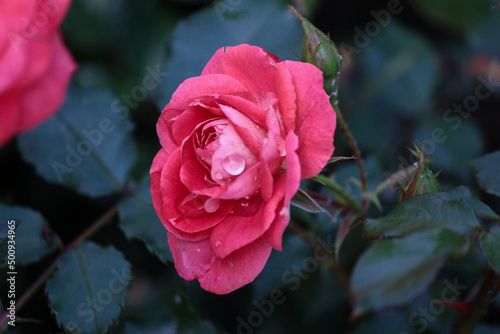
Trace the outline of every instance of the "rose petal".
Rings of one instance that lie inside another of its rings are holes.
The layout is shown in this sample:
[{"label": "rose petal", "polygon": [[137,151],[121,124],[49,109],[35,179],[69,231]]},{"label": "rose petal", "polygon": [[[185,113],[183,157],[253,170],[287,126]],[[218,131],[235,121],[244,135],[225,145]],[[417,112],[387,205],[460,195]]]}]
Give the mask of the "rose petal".
[{"label": "rose petal", "polygon": [[10,29],[13,32],[22,36],[26,34],[25,38],[32,37],[33,31],[30,35],[25,28],[31,20],[32,17],[36,11],[39,0],[25,0],[21,1],[13,0],[4,0],[0,2],[0,13],[2,13],[2,19]]},{"label": "rose petal", "polygon": [[262,239],[258,239],[252,243],[234,252],[223,259],[217,258],[210,268],[199,281],[202,288],[213,293],[220,294],[227,294],[247,284],[252,282],[264,267],[269,257],[272,248]]},{"label": "rose petal", "polygon": [[286,188],[286,175],[279,175],[274,186],[275,191],[269,201],[263,202],[252,202],[251,205],[260,205],[259,211],[253,216],[244,216],[230,215],[216,226],[213,229],[210,239],[211,245],[218,257],[224,258],[233,252],[261,237],[269,228],[277,215],[277,207],[284,197]]},{"label": "rose petal", "polygon": [[267,129],[267,116],[268,112],[256,104],[251,95],[246,96],[230,95],[222,95],[217,98],[217,102],[220,104],[226,105],[231,107],[238,111],[247,117],[262,129]]},{"label": "rose petal", "polygon": [[207,172],[205,168],[201,166],[199,162],[194,160],[190,160],[183,163],[180,172],[180,178],[182,182],[190,192],[198,194],[212,197],[217,196],[225,192],[227,188],[226,186],[215,186],[209,187],[205,178],[207,174]]},{"label": "rose petal", "polygon": [[188,106],[194,99],[203,95],[213,94],[217,94],[221,95],[242,92],[246,92],[247,90],[238,80],[229,76],[221,74],[210,74],[201,76],[190,78],[181,83],[174,93],[170,101],[165,108],[183,110],[187,108]]},{"label": "rose petal", "polygon": [[174,259],[175,267],[180,276],[189,281],[202,278],[212,266],[216,259],[215,254],[212,250],[208,239],[197,241],[187,241],[177,238],[173,233],[167,232],[168,239],[168,243]]},{"label": "rose petal", "polygon": [[[161,149],[157,154],[154,159],[152,167],[150,171],[151,185],[151,191],[154,208],[165,228],[179,238],[189,240],[199,240],[207,238],[210,234],[210,230],[206,230],[196,233],[187,233],[180,230],[175,227],[170,220],[172,217],[176,219],[180,216],[175,209],[175,200],[178,195],[174,194],[174,197],[164,196],[162,185],[165,179],[169,179],[173,180],[172,189],[168,192],[169,196],[175,188],[179,192],[185,190],[180,182],[177,171],[177,178],[175,171],[180,163],[180,149],[176,150],[169,156],[165,150]],[[168,213],[165,209],[166,205],[170,210]],[[174,159],[170,160],[173,155]]]},{"label": "rose petal", "polygon": [[286,163],[287,167],[286,174],[286,188],[283,202],[278,207],[279,213],[270,227],[266,232],[263,237],[275,250],[282,251],[282,237],[285,229],[289,221],[289,208],[291,200],[299,188],[300,184],[300,160],[295,152],[298,146],[298,138],[293,132],[289,132],[286,138],[286,152],[287,150]]},{"label": "rose petal", "polygon": [[56,38],[51,66],[47,69],[47,74],[25,91],[22,97],[22,116],[20,126],[22,131],[28,130],[53,115],[58,109],[65,98],[67,87],[72,75],[76,68],[76,64],[71,55],[64,45],[61,34],[57,33]]},{"label": "rose petal", "polygon": [[277,88],[277,97],[279,105],[279,112],[281,116],[283,126],[284,126],[285,133],[295,130],[296,110],[297,107],[296,102],[296,97],[295,88],[292,77],[287,67],[285,61],[281,63],[277,64],[278,73],[277,78],[278,83]]},{"label": "rose petal", "polygon": [[284,61],[292,76],[297,97],[297,103],[296,126],[295,132],[299,139],[299,145],[297,152],[301,166],[301,178],[303,179],[312,177],[318,174],[326,164],[333,153],[334,148],[333,143],[334,132],[336,125],[336,115],[329,101],[329,98],[323,87],[323,81],[322,72],[317,68],[311,64],[292,61]]},{"label": "rose petal", "polygon": [[[72,4],[70,0],[59,1],[49,0],[38,0],[38,7],[32,19],[33,20],[32,24],[40,33],[45,34],[49,34],[53,32],[62,22],[65,17],[67,12]],[[42,18],[47,17],[47,21],[42,24],[35,21],[38,19]]]},{"label": "rose petal", "polygon": [[[184,185],[179,177],[181,167],[180,148],[172,153],[165,164],[161,174],[161,190],[163,202],[163,213],[170,224],[163,224],[173,233],[179,231],[184,233],[178,233],[179,237],[192,240],[200,240],[201,236],[206,237],[209,229],[223,220],[230,211],[232,207],[232,201],[226,201],[222,203],[220,209],[212,213],[204,212],[204,200],[200,199],[198,207],[191,207],[193,195]],[[186,212],[182,212],[181,205],[187,199],[185,207]],[[173,226],[176,229],[170,229],[169,225]],[[188,213],[189,209],[192,213]],[[196,235],[198,232],[200,236]]]},{"label": "rose petal", "polygon": [[276,85],[276,78],[277,72],[276,65],[276,61],[265,51],[262,48],[245,44],[232,47],[227,47],[225,52],[222,57],[219,64],[219,73],[227,75],[236,79],[240,82],[251,92],[258,92],[262,91],[269,92],[274,92]]},{"label": "rose petal", "polygon": [[173,136],[172,131],[172,127],[175,121],[179,115],[181,115],[182,111],[171,109],[164,109],[158,120],[156,127],[157,133],[161,144],[168,154],[170,154],[174,151],[180,146],[181,142],[178,143]]},{"label": "rose petal", "polygon": [[219,64],[222,57],[223,56],[225,47],[220,47],[215,53],[209,61],[203,70],[201,74],[202,75],[214,74],[218,74]]},{"label": "rose petal", "polygon": [[232,107],[224,105],[220,105],[221,109],[229,120],[241,140],[254,156],[260,156],[260,147],[265,137],[265,130],[258,125],[254,122],[248,117]]}]

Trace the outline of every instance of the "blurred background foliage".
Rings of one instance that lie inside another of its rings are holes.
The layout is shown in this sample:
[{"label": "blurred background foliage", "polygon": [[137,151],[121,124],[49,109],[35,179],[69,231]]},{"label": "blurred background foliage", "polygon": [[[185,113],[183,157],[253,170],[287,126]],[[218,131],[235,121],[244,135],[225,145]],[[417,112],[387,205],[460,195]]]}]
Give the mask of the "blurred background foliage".
[{"label": "blurred background foliage", "polygon": [[[292,4],[339,45],[344,55],[339,93],[340,105],[367,161],[369,185],[373,187],[400,167],[413,163],[408,147],[425,142],[426,154],[431,154],[433,171],[443,170],[438,178],[444,190],[463,183],[478,193],[468,162],[484,153],[500,150],[500,12],[495,1],[485,0],[382,1],[354,0],[300,0],[292,1],[270,0],[143,0],[75,0],[62,27],[66,43],[79,64],[65,104],[58,115],[39,128],[19,137],[0,150],[0,200],[4,205],[25,207],[35,225],[18,237],[31,240],[33,254],[21,255],[17,279],[17,292],[24,291],[52,261],[60,244],[67,245],[113,205],[119,203],[119,216],[93,237],[92,242],[104,247],[112,245],[121,252],[131,265],[134,277],[121,314],[111,327],[110,333],[237,333],[324,333],[445,333],[455,313],[447,309],[425,316],[418,312],[439,297],[445,282],[460,277],[460,283],[471,287],[485,269],[485,262],[475,253],[456,263],[447,263],[430,288],[405,307],[387,310],[354,319],[348,293],[339,278],[324,266],[298,274],[293,271],[313,254],[313,248],[287,229],[282,253],[274,251],[264,270],[253,283],[229,295],[217,296],[202,290],[196,282],[185,282],[175,272],[167,246],[163,228],[154,215],[148,192],[148,172],[153,157],[159,148],[155,127],[159,113],[177,86],[186,78],[198,75],[213,53],[222,46],[248,43],[261,46],[283,59],[299,60],[302,32],[297,21],[285,8]],[[103,143],[96,148],[97,160],[87,158],[61,181],[55,177],[49,161],[65,161],[68,151],[57,146],[75,129],[96,127],[105,115],[110,115],[116,127],[112,136],[104,134]],[[18,323],[7,333],[59,333],[58,322],[48,307],[47,298],[42,288],[18,314]],[[293,208],[293,221],[314,238],[334,238],[339,222],[323,214],[310,214]],[[358,226],[350,232],[341,249],[340,264],[349,272],[367,244]],[[342,161],[328,167],[326,172],[353,192],[357,191],[357,169],[354,161]],[[500,333],[500,297],[475,332],[479,334]],[[265,317],[259,309],[275,289],[281,289],[286,300]],[[371,218],[385,215],[396,203],[396,192],[391,189],[381,194],[382,212],[374,207],[370,213]],[[339,130],[335,139],[336,155],[351,155],[349,147]],[[162,73],[153,88],[144,89],[144,77],[152,72]],[[498,213],[500,209],[498,198],[480,197]],[[7,288],[2,270],[0,285],[3,299]],[[3,208],[2,219],[10,213],[13,208]],[[123,105],[112,109],[117,98]],[[478,90],[488,97],[478,99]],[[116,182],[107,185],[110,175]]]}]

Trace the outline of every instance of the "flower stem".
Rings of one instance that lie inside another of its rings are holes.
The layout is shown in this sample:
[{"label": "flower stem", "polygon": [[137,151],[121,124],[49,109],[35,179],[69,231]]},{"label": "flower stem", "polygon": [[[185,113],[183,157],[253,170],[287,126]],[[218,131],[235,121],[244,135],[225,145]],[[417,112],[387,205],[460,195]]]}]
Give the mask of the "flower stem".
[{"label": "flower stem", "polygon": [[[331,103],[335,111],[337,116],[337,120],[353,152],[357,157],[356,161],[359,169],[360,175],[361,188],[363,193],[366,193],[368,189],[367,182],[367,177],[363,158],[360,151],[356,141],[345,120],[339,106],[334,103]],[[363,208],[365,208],[367,203],[366,199],[363,199]]]},{"label": "flower stem", "polygon": [[[57,267],[57,263],[62,256],[79,245],[82,242],[86,240],[96,233],[101,228],[110,221],[112,217],[116,214],[118,209],[117,205],[115,205],[101,216],[87,229],[68,245],[57,257],[37,280],[29,287],[16,304],[16,312],[18,312],[26,303],[43,285]],[[7,312],[0,315],[0,327],[1,331],[4,331],[8,321]]]},{"label": "flower stem", "polygon": [[470,302],[468,302],[469,306],[468,311],[458,319],[457,325],[453,334],[473,334],[474,329],[489,305],[493,301],[500,290],[500,275],[496,273],[491,269],[489,269],[484,278],[479,289]]},{"label": "flower stem", "polygon": [[362,208],[361,206],[352,195],[347,192],[342,186],[335,182],[331,179],[323,175],[319,174],[311,179],[324,185],[337,195],[344,200],[351,206],[353,210],[357,212],[361,212]]}]

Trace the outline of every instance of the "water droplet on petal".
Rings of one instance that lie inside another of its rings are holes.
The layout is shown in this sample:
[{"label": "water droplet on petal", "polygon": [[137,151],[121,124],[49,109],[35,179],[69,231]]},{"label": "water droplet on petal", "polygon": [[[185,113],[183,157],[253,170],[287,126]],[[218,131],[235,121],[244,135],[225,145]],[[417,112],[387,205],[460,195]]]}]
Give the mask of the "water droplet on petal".
[{"label": "water droplet on petal", "polygon": [[204,208],[206,212],[211,213],[215,212],[219,209],[220,205],[220,199],[216,198],[210,198],[205,201]]},{"label": "water droplet on petal", "polygon": [[289,208],[287,207],[283,207],[279,214],[282,216],[286,217],[289,216]]},{"label": "water droplet on petal", "polygon": [[261,128],[260,127],[259,125],[256,125],[256,128],[257,130]]},{"label": "water droplet on petal", "polygon": [[215,178],[218,180],[222,180],[224,176],[222,172],[216,172],[215,174]]},{"label": "water droplet on petal", "polygon": [[247,194],[244,198],[247,200],[251,199],[250,198],[249,194],[248,196]]},{"label": "water droplet on petal", "polygon": [[226,172],[230,174],[235,176],[240,174],[244,171],[246,162],[245,161],[245,160],[241,155],[237,154],[232,154],[228,156],[222,161],[222,166]]},{"label": "water droplet on petal", "polygon": [[222,243],[222,241],[221,240],[217,240],[215,243],[215,247],[220,247]]},{"label": "water droplet on petal", "polygon": [[230,267],[234,267],[234,263],[233,262],[229,262],[228,264]]},{"label": "water droplet on petal", "polygon": [[278,149],[279,155],[283,157],[284,156],[286,155],[286,151],[285,144],[283,141],[279,146],[278,144]]}]

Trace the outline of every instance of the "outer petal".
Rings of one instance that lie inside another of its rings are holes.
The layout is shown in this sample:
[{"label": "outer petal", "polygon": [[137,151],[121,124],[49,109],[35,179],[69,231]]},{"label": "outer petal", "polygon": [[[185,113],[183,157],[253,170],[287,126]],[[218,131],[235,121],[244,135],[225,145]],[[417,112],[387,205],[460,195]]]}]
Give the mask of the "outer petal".
[{"label": "outer petal", "polygon": [[317,68],[310,64],[292,61],[284,61],[292,76],[297,97],[297,103],[296,126],[295,132],[298,136],[299,140],[299,145],[297,152],[301,166],[301,178],[305,179],[317,175],[326,164],[332,154],[334,149],[333,142],[334,131],[336,126],[336,115],[329,101],[328,96],[324,90],[322,72]]},{"label": "outer petal", "polygon": [[263,269],[269,257],[272,248],[264,240],[258,239],[252,243],[234,252],[223,259],[217,258],[211,267],[199,281],[202,288],[213,293],[220,294],[227,294],[253,281],[256,277]]},{"label": "outer petal", "polygon": [[[186,233],[174,227],[169,218],[165,213],[164,208],[165,199],[163,195],[161,185],[165,168],[170,157],[165,150],[161,149],[160,150],[155,157],[150,171],[151,185],[151,191],[154,208],[166,229],[179,238],[190,240],[201,240],[209,237],[211,231],[207,230],[196,233]],[[180,154],[179,149],[172,154]],[[175,198],[173,201],[175,206]]]},{"label": "outer petal", "polygon": [[289,208],[291,200],[299,188],[300,184],[300,163],[298,157],[295,152],[298,146],[298,139],[294,133],[290,132],[287,136],[286,141],[286,146],[287,154],[286,161],[287,165],[286,180],[286,188],[284,200],[278,208],[279,212],[271,226],[266,232],[263,238],[275,249],[281,251],[282,249],[282,236],[289,221]]},{"label": "outer petal", "polygon": [[209,74],[201,76],[190,78],[184,81],[173,94],[171,99],[166,107],[168,108],[182,110],[186,109],[188,106],[194,99],[203,95],[216,94],[222,95],[245,92],[248,90],[238,80],[229,76],[220,74]]},{"label": "outer petal", "polygon": [[[30,21],[36,10],[39,0],[26,0],[22,1],[14,0],[2,0],[0,3],[0,13],[2,13],[2,19],[10,29],[10,30],[20,34],[27,34],[27,31],[22,31],[26,24]],[[33,37],[31,36],[24,36],[27,37]]]},{"label": "outer petal", "polygon": [[21,131],[25,131],[29,129],[55,114],[63,101],[66,94],[67,87],[72,75],[76,68],[76,65],[71,55],[63,43],[62,36],[58,33],[55,43],[52,64],[48,69],[47,74],[28,89],[22,96],[22,108],[23,112],[20,127]]},{"label": "outer petal", "polygon": [[[189,197],[190,195],[191,199],[193,195],[184,185],[179,178],[181,166],[180,148],[170,155],[161,173],[161,180],[160,186],[163,203],[163,213],[170,224],[164,224],[166,228],[173,233],[177,231],[185,232],[177,234],[179,237],[192,240],[194,239],[199,240],[207,237],[208,229],[221,222],[230,211],[232,206],[232,202],[228,201],[221,202],[221,208],[213,213],[204,212],[204,199],[194,203],[190,200],[192,204],[186,205],[193,214],[188,215],[187,210],[184,212],[180,211],[181,203]],[[171,225],[176,229],[170,229]]]},{"label": "outer petal", "polygon": [[189,281],[202,278],[212,266],[216,259],[215,254],[212,250],[208,239],[197,241],[187,241],[177,238],[173,233],[167,232],[169,246],[173,256],[175,267],[181,277]]},{"label": "outer petal", "polygon": [[38,0],[38,6],[37,11],[35,14],[34,20],[36,19],[36,15],[45,16],[49,16],[50,18],[47,23],[43,25],[32,23],[35,27],[37,27],[41,33],[49,34],[55,30],[62,22],[66,14],[70,7],[72,0],[60,0],[56,1],[52,0]]},{"label": "outer petal", "polygon": [[[277,179],[274,188],[275,190],[271,199],[267,202],[257,201],[253,200],[246,204],[251,206],[260,205],[259,211],[253,215],[245,217],[237,215],[229,216],[216,226],[213,230],[210,239],[212,247],[219,258],[224,258],[233,252],[261,237],[269,228],[276,217],[278,205],[282,200],[285,194],[286,184],[286,179],[285,175],[280,175]],[[240,205],[245,205],[242,201]]]},{"label": "outer petal", "polygon": [[234,47],[227,47],[220,61],[219,68],[219,73],[228,75],[236,79],[240,82],[251,92],[261,92],[259,91],[271,92],[275,92],[276,74],[277,76],[276,62],[266,51],[259,47],[244,44]]},{"label": "outer petal", "polygon": [[201,74],[202,75],[214,74],[218,74],[219,66],[220,61],[224,53],[224,51],[225,47],[221,47],[223,48],[218,49],[207,64],[203,70]]},{"label": "outer petal", "polygon": [[177,143],[173,136],[172,131],[172,127],[176,119],[182,112],[182,111],[170,109],[164,109],[158,120],[156,127],[157,132],[161,145],[169,155],[179,147],[181,143]]},{"label": "outer petal", "polygon": [[296,102],[297,99],[294,86],[293,79],[287,67],[286,62],[282,62],[277,64],[278,72],[277,81],[278,79],[277,88],[277,95],[279,106],[279,111],[282,121],[284,127],[285,133],[295,130],[296,112],[297,106]]}]

